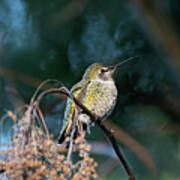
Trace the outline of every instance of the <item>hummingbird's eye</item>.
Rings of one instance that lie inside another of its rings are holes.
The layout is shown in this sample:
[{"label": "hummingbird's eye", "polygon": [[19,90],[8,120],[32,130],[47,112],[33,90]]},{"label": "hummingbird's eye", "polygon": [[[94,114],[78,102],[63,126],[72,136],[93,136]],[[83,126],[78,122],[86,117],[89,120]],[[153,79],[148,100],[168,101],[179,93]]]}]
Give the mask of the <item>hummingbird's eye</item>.
[{"label": "hummingbird's eye", "polygon": [[107,72],[107,69],[103,68],[101,69],[101,73],[103,73]]}]

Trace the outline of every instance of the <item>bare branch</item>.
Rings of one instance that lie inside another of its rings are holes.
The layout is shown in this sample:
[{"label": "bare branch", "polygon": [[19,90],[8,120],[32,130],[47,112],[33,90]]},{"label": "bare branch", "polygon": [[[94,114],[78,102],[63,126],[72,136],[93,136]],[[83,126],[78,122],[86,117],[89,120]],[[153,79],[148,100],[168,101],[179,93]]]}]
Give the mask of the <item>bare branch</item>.
[{"label": "bare branch", "polygon": [[112,145],[113,148],[118,157],[124,168],[129,177],[130,180],[135,180],[135,177],[131,169],[125,159],[121,151],[120,150],[117,142],[111,131],[107,128],[99,121],[97,121],[96,125],[105,133],[109,140]]},{"label": "bare branch", "polygon": [[145,164],[147,168],[149,168],[155,177],[157,177],[157,169],[154,161],[152,156],[145,147],[138,142],[126,132],[122,129],[111,122],[107,120],[106,122],[105,120],[105,124],[109,129],[113,129],[114,133],[114,135],[118,141],[119,141],[124,145],[125,145],[130,148],[132,152],[134,152],[137,157]]}]

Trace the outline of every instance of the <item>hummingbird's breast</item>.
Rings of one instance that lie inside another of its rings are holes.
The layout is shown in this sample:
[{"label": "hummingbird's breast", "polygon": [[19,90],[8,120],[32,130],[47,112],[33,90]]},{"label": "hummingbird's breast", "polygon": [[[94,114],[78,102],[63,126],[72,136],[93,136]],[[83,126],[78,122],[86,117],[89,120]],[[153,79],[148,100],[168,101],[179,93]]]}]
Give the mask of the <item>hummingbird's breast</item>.
[{"label": "hummingbird's breast", "polygon": [[113,109],[115,105],[117,97],[117,89],[115,85],[114,81],[107,81],[97,80],[93,80],[93,81],[89,83],[86,90],[81,98],[82,98],[82,104],[83,104],[93,113],[98,117],[103,119],[105,117],[109,115]]},{"label": "hummingbird's breast", "polygon": [[[113,110],[116,103],[117,95],[117,89],[114,82],[114,81],[93,80],[92,80],[87,86],[86,84],[86,88],[77,88],[77,90],[73,91],[73,96],[75,97],[88,109],[99,118],[105,119],[112,111]],[[69,97],[68,99],[65,112],[64,121],[64,126],[65,128],[68,123],[69,125],[67,129],[69,130],[74,116],[75,109],[75,105]],[[82,114],[80,113],[78,117],[79,121],[89,124],[91,122],[90,117],[86,114]],[[75,89],[76,89],[76,85],[75,84]]]}]

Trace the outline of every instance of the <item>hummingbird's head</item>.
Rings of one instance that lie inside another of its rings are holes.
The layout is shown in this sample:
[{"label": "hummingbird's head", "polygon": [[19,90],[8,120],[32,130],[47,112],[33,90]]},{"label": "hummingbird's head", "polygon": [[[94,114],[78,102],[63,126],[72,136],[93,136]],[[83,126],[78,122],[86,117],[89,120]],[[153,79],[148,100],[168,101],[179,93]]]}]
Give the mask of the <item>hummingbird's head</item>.
[{"label": "hummingbird's head", "polygon": [[100,79],[100,80],[109,81],[113,80],[113,75],[116,69],[117,69],[123,65],[124,64],[132,60],[137,57],[131,57],[115,65],[111,66],[106,66],[103,64],[99,63],[95,63],[88,67],[83,77],[83,79],[89,80],[93,80]]},{"label": "hummingbird's head", "polygon": [[115,66],[105,66],[104,64],[98,63],[94,63],[96,64],[91,64],[93,65],[89,66],[85,73],[83,77],[83,79],[89,80],[93,80],[100,79],[106,81],[112,80],[113,75],[116,68]]}]

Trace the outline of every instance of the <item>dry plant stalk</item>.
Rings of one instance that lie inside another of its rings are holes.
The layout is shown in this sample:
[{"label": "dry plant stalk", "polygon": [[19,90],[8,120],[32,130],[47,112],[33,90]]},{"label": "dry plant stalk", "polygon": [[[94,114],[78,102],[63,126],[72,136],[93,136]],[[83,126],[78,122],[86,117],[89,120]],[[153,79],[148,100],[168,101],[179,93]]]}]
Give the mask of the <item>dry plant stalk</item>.
[{"label": "dry plant stalk", "polygon": [[[70,179],[75,180],[79,180],[98,179],[98,176],[96,172],[97,163],[89,155],[90,150],[91,146],[86,143],[85,136],[84,132],[79,135],[73,142],[73,146],[72,151],[79,154],[79,158],[74,163],[71,159],[67,159],[65,151],[67,151],[66,147],[70,144],[72,138],[66,138],[65,142],[61,145],[57,145],[57,144],[53,139],[53,137],[48,135],[46,130],[41,127],[36,126],[38,120],[43,121],[42,114],[38,114],[37,107],[37,101],[32,100],[30,104],[24,114],[22,118],[18,119],[17,120],[13,127],[14,133],[11,142],[4,151],[0,150],[1,157],[0,164],[0,173],[5,175],[9,180],[25,180],[40,180],[44,179],[57,180],[66,180]],[[42,121],[42,126],[45,124]]]},{"label": "dry plant stalk", "polygon": [[[47,95],[57,93],[55,94],[64,95],[72,99],[75,104],[75,108],[79,109],[80,108],[82,112],[86,113],[97,126],[102,130],[109,140],[116,154],[123,166],[130,180],[135,180],[135,176],[120,150],[117,142],[114,136],[111,131],[102,124],[100,119],[99,119],[93,114],[82,104],[78,100],[72,96],[71,92],[65,87],[57,88],[51,88],[44,91],[37,97],[39,91],[44,85],[50,81],[57,82],[56,80],[47,80],[42,83],[34,94],[28,107],[23,117],[19,119],[17,124],[14,125],[14,135],[12,139],[12,144],[9,144],[7,151],[0,151],[1,154],[4,154],[4,160],[0,160],[0,174],[5,172],[8,179],[18,179],[16,180],[27,179],[34,180],[48,179],[55,180],[53,179],[66,180],[70,179],[74,180],[78,180],[99,179],[95,169],[97,167],[97,163],[89,156],[89,152],[91,148],[86,142],[85,137],[85,132],[81,131],[76,139],[73,139],[73,130],[70,137],[66,137],[65,141],[61,146],[57,145],[57,143],[53,141],[49,134],[42,112],[39,106],[40,101]],[[77,152],[81,158],[75,162],[72,162],[71,158],[72,152]],[[64,152],[64,147],[68,147],[68,153],[67,157],[61,152]],[[74,126],[79,124],[75,118],[73,121]],[[39,128],[37,124],[41,126]]]}]

